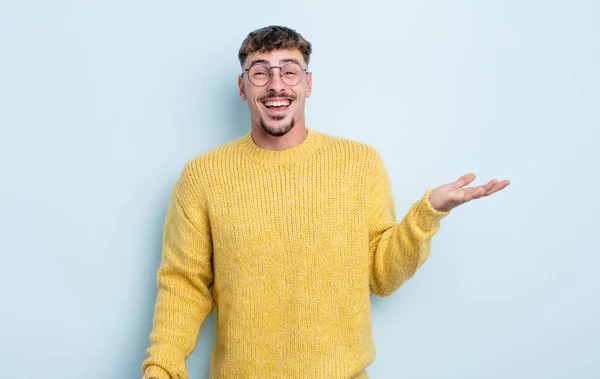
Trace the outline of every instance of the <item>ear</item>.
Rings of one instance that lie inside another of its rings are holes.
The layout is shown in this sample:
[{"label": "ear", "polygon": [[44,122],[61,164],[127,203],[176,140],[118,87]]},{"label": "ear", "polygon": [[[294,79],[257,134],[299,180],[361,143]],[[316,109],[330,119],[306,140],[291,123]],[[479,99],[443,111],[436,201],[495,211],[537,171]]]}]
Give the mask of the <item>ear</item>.
[{"label": "ear", "polygon": [[245,87],[245,83],[242,75],[239,75],[238,78],[239,95],[242,101],[246,101],[247,99],[247,97]]},{"label": "ear", "polygon": [[308,72],[306,75],[306,98],[310,97],[310,96],[312,92],[312,72]]}]

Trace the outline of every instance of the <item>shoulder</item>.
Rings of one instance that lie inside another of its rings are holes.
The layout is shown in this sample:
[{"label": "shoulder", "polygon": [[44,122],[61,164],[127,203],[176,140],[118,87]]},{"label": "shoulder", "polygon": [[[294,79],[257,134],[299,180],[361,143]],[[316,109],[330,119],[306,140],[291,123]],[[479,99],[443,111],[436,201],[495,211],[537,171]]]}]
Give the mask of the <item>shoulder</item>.
[{"label": "shoulder", "polygon": [[208,184],[212,182],[215,176],[221,175],[232,167],[236,167],[236,160],[239,159],[239,154],[236,154],[235,146],[240,138],[221,145],[217,147],[188,159],[183,166],[177,183],[177,187],[182,189],[187,188],[190,192],[201,193],[205,191],[204,189]]},{"label": "shoulder", "polygon": [[237,166],[238,161],[241,157],[239,150],[240,141],[241,141],[246,137],[241,137],[221,145],[189,159],[185,164],[183,171],[193,174],[201,176],[215,170],[219,171]]},{"label": "shoulder", "polygon": [[337,136],[330,135],[325,133],[321,133],[322,137],[322,151],[326,154],[332,155],[342,159],[358,160],[371,165],[381,163],[381,158],[377,150],[372,145],[354,140]]}]

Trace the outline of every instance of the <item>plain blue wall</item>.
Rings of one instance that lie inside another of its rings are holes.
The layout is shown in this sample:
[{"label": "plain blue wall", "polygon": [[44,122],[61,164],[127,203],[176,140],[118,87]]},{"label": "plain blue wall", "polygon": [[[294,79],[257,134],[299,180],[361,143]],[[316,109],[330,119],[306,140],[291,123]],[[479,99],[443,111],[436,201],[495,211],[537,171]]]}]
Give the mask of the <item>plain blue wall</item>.
[{"label": "plain blue wall", "polygon": [[[599,179],[600,4],[596,1],[439,1],[271,2],[129,1],[3,0],[0,4],[0,370],[2,378],[121,379],[140,377],[152,319],[164,217],[171,188],[187,160],[249,131],[247,108],[237,97],[237,49],[249,31],[272,23],[294,27],[313,43],[314,92],[306,107],[309,128],[368,143],[381,152],[391,177],[399,218],[426,189],[456,180],[462,173],[475,172],[477,186],[493,178],[512,180],[511,186],[494,196],[463,205],[442,221],[442,228],[433,241],[431,258],[410,282],[388,299],[373,298],[374,335],[379,353],[368,371],[374,379],[419,378],[600,378]],[[191,379],[207,378],[214,314],[202,329],[198,347],[188,361]]]}]

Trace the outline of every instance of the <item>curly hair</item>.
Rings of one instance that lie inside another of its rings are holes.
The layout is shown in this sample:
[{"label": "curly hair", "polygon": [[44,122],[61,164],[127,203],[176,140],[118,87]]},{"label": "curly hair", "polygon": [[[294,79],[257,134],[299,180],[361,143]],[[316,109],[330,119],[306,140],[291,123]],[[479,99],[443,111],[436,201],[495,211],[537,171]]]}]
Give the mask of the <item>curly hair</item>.
[{"label": "curly hair", "polygon": [[248,55],[255,52],[259,52],[263,53],[278,50],[299,50],[302,54],[307,65],[308,65],[312,48],[311,44],[307,41],[298,33],[294,30],[287,27],[272,25],[255,30],[249,33],[239,49],[238,56],[242,68]]}]

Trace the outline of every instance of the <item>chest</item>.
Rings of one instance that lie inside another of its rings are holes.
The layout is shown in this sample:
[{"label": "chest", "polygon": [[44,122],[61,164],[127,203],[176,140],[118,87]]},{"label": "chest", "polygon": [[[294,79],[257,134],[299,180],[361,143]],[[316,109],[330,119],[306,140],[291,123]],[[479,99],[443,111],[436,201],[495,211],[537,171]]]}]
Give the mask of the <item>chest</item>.
[{"label": "chest", "polygon": [[363,177],[353,170],[333,164],[326,170],[312,170],[307,166],[283,166],[269,167],[252,170],[233,170],[226,175],[221,175],[220,183],[212,183],[212,187],[218,189],[210,194],[209,214],[214,247],[226,246],[230,249],[243,249],[252,246],[276,243],[283,243],[287,246],[303,243],[308,239],[326,237],[331,241],[346,238],[348,233],[355,232],[363,226],[366,219],[366,184]]}]

